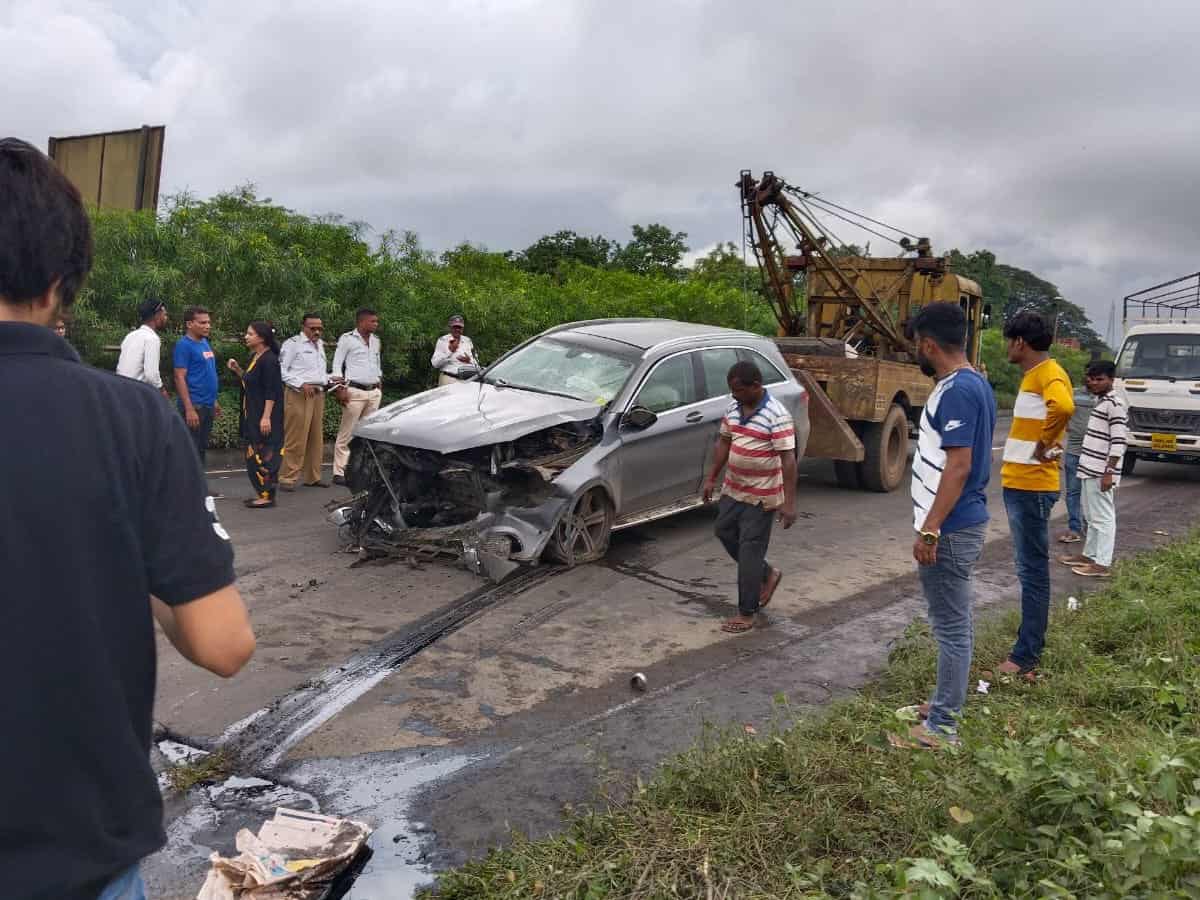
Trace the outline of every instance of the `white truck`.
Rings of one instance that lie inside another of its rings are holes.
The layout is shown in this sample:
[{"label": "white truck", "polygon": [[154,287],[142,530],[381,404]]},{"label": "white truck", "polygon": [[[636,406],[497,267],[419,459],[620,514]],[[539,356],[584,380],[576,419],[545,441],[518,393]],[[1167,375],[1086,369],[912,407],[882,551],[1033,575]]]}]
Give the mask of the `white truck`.
[{"label": "white truck", "polygon": [[1124,302],[1125,335],[1116,361],[1116,390],[1128,407],[1128,442],[1122,473],[1132,474],[1138,459],[1172,462],[1200,463],[1200,272],[1129,295]]}]

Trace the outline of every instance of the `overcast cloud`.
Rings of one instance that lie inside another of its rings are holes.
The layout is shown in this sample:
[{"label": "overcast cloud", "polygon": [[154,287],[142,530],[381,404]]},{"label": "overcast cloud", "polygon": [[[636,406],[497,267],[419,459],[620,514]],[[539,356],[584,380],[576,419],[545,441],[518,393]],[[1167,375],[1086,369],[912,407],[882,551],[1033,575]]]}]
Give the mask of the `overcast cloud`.
[{"label": "overcast cloud", "polygon": [[0,130],[45,146],[46,137],[166,123],[163,191],[186,189],[204,195],[250,181],[279,203],[307,212],[335,212],[384,228],[414,229],[433,250],[467,240],[496,249],[520,248],[561,227],[625,239],[631,224],[657,221],[687,232],[693,249],[740,238],[737,170],[771,168],[801,186],[934,239],[937,248],[985,248],[1058,284],[1065,296],[1084,305],[1103,334],[1112,301],[1142,286],[1200,269],[1196,252],[1200,230],[1200,121],[1194,91],[1200,76],[1200,4],[1180,1],[1133,6],[1090,2],[759,2],[755,0],[445,0],[441,2],[212,0],[1,0],[0,57],[6,61]]}]

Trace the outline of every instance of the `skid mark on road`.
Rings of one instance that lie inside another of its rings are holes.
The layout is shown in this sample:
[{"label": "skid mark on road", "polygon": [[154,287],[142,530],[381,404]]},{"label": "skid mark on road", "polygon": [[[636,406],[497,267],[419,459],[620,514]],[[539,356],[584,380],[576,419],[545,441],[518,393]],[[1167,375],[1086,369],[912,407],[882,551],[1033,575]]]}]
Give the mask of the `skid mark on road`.
[{"label": "skid mark on road", "polygon": [[294,746],[367,693],[420,651],[462,627],[483,613],[551,578],[561,569],[539,568],[519,572],[500,585],[486,585],[379,641],[282,698],[264,712],[259,711],[226,731],[230,746],[245,764],[269,770],[277,766]]}]

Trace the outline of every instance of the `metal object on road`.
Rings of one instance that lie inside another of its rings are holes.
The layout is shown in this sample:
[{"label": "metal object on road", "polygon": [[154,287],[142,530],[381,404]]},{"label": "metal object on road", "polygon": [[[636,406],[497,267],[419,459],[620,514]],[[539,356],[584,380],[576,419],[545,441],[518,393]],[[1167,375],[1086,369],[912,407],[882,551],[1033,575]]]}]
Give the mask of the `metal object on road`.
[{"label": "metal object on road", "polygon": [[643,692],[647,690],[647,681],[644,673],[638,672],[633,675],[630,680],[630,687],[636,691]]}]

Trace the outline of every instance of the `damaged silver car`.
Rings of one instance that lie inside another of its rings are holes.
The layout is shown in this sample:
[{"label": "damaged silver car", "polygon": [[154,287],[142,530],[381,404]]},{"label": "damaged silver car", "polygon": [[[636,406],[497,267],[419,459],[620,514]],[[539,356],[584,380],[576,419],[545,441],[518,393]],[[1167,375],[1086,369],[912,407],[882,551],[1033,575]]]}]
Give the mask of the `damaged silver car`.
[{"label": "damaged silver car", "polygon": [[807,398],[771,340],[751,333],[661,319],[583,321],[553,328],[515,348],[472,380],[443,386],[389,405],[363,420],[356,429],[346,474],[354,501],[333,514],[348,543],[370,556],[447,552],[459,556],[475,571],[498,580],[519,566],[546,558],[569,565],[597,560],[605,554],[612,532],[702,505],[702,487],[719,426],[730,398],[725,378],[732,364],[747,359],[760,367],[768,390],[794,413],[799,456],[809,436]]}]

